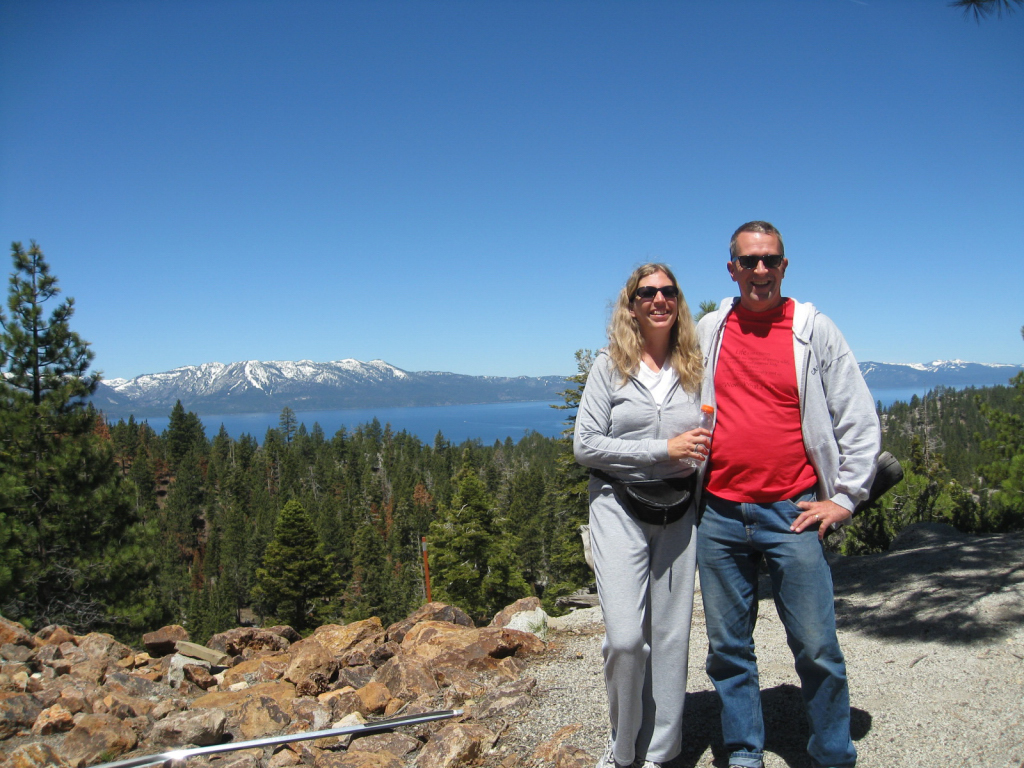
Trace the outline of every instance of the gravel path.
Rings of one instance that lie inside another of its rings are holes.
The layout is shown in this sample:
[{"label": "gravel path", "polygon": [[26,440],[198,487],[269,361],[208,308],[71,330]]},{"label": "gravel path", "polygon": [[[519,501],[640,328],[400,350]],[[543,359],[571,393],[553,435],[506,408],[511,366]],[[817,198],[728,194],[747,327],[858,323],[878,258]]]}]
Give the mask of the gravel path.
[{"label": "gravel path", "polygon": [[[914,548],[861,558],[843,558],[833,564],[840,642],[846,656],[851,689],[852,729],[861,768],[932,766],[972,768],[1024,768],[1024,534],[950,539],[949,532],[924,530],[903,544]],[[553,620],[549,651],[532,663],[529,673],[538,679],[536,704],[526,716],[510,724],[501,741],[494,765],[551,765],[532,758],[535,748],[565,726],[579,726],[565,741],[598,757],[608,736],[600,650],[603,633],[599,607]],[[765,579],[756,634],[767,734],[765,768],[810,768],[805,749],[808,733],[792,658]],[[722,750],[717,698],[703,670],[704,620],[699,595],[695,607],[683,753],[668,768],[726,765],[713,757]]]}]

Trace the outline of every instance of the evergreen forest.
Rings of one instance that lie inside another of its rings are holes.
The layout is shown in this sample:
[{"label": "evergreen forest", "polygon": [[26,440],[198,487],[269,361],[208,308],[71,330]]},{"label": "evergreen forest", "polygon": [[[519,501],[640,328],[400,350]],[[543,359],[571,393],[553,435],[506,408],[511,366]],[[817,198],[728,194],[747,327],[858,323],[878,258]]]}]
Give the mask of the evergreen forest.
[{"label": "evergreen forest", "polygon": [[[14,243],[7,300],[0,317],[0,612],[34,629],[60,623],[78,632],[107,631],[128,642],[165,624],[182,624],[196,642],[246,621],[290,625],[305,633],[320,625],[378,616],[386,624],[404,617],[424,602],[427,594],[423,550],[428,551],[431,598],[460,606],[480,623],[517,598],[536,594],[550,614],[557,612],[556,599],[592,583],[578,532],[587,517],[586,474],[573,460],[570,440],[527,434],[517,441],[449,443],[440,432],[430,444],[376,421],[327,436],[318,424],[301,424],[290,407],[282,410],[278,426],[261,436],[208,434],[198,416],[177,403],[162,434],[133,418],[112,423],[87,403],[100,378],[89,371],[94,353],[71,328],[75,301],[64,298],[39,246]],[[972,534],[1024,529],[1024,373],[1002,388],[930,391],[926,396],[880,410],[886,447],[902,461],[907,477],[829,544],[850,555],[884,550],[904,525],[940,520]],[[569,429],[593,355],[582,349],[563,396]]]}]

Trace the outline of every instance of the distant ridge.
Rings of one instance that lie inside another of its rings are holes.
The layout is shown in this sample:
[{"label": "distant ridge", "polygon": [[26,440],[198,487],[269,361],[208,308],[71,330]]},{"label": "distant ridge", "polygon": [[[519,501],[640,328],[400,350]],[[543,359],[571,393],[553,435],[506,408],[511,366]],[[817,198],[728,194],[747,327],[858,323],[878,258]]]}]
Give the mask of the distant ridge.
[{"label": "distant ridge", "polygon": [[213,362],[125,379],[113,379],[100,383],[92,402],[110,418],[168,415],[177,400],[196,414],[273,412],[287,406],[297,411],[376,407],[429,406],[556,400],[567,384],[563,376],[533,377],[471,376],[433,371],[407,372],[378,359],[368,362],[346,359],[330,362],[296,361],[245,361],[227,364]]},{"label": "distant ridge", "polygon": [[929,388],[941,386],[956,388],[979,386],[1008,385],[1009,379],[1024,369],[1023,365],[999,364],[985,364],[953,360],[949,361],[936,361],[929,364],[903,364],[868,362],[860,362],[859,366],[869,387],[873,389],[886,389],[920,387]]},{"label": "distant ridge", "polygon": [[[472,376],[434,371],[408,372],[377,359],[368,362],[348,359],[329,362],[297,361],[245,361],[226,364],[213,362],[125,379],[112,379],[101,383],[92,402],[110,418],[167,416],[177,400],[196,414],[256,413],[277,411],[287,406],[299,411],[378,407],[429,406],[557,400],[567,385],[565,376],[513,377]],[[957,360],[925,364],[859,363],[867,383],[873,389],[985,386],[1004,384],[1024,366],[974,363]]]}]

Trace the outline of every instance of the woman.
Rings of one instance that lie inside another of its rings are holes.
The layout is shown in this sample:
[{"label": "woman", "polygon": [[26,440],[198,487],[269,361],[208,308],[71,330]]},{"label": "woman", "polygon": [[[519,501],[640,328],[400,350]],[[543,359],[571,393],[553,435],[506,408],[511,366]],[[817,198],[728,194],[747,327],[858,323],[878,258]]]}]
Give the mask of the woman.
[{"label": "woman", "polygon": [[634,271],[620,293],[608,328],[609,346],[594,360],[576,418],[574,450],[578,463],[595,470],[590,479],[590,532],[599,596],[606,628],[603,655],[612,730],[611,741],[597,768],[629,766],[656,768],[681,752],[681,726],[686,685],[688,647],[694,589],[697,482],[690,506],[679,520],[665,524],[644,523],[627,510],[622,487],[612,486],[611,479],[626,480],[676,478],[699,472],[710,446],[710,432],[699,427],[702,362],[691,314],[671,270],[663,264],[645,264]]}]

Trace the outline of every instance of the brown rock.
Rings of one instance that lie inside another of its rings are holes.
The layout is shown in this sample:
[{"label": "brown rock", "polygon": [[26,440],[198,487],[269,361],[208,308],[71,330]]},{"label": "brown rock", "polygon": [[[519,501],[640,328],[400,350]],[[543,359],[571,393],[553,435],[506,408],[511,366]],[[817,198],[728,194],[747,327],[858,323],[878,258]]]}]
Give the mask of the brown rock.
[{"label": "brown rock", "polygon": [[0,658],[12,662],[27,662],[33,655],[33,649],[28,646],[10,643],[0,644]]},{"label": "brown rock", "polygon": [[352,753],[359,752],[386,752],[399,757],[412,753],[421,747],[421,743],[413,737],[400,733],[377,733],[353,739],[348,751]]},{"label": "brown rock", "polygon": [[253,659],[243,661],[230,668],[223,673],[223,686],[228,687],[242,681],[252,684],[280,679],[284,675],[290,661],[290,655],[286,652],[272,654]]},{"label": "brown rock", "polygon": [[402,768],[403,762],[400,758],[387,752],[347,752],[342,754],[326,752],[318,756],[314,764],[314,768]]},{"label": "brown rock", "polygon": [[116,671],[107,673],[102,687],[109,692],[118,692],[137,697],[163,697],[167,695],[167,687],[153,682],[138,674]]},{"label": "brown rock", "polygon": [[73,713],[58,704],[56,704],[40,712],[31,729],[34,735],[47,735],[69,731],[74,727]]},{"label": "brown rock", "polygon": [[20,731],[29,729],[43,710],[37,700],[30,694],[18,692],[0,692],[0,739],[5,739],[15,735]]},{"label": "brown rock", "polygon": [[400,652],[400,646],[397,642],[389,641],[380,645],[376,646],[369,656],[369,662],[373,667],[378,668],[390,658]]},{"label": "brown rock", "polygon": [[389,717],[395,715],[405,707],[407,703],[401,699],[397,698],[391,698],[384,710],[384,716]]},{"label": "brown rock", "polygon": [[34,660],[39,664],[51,666],[53,662],[57,661],[63,658],[58,646],[54,645],[42,645],[34,652]]},{"label": "brown rock", "polygon": [[260,768],[263,752],[261,748],[260,750],[242,750],[237,752],[229,753],[216,762],[216,768]]},{"label": "brown rock", "polygon": [[258,684],[240,691],[221,691],[209,693],[194,700],[191,705],[192,709],[207,708],[218,708],[224,710],[229,716],[233,716],[247,699],[263,697],[268,697],[274,700],[282,710],[287,710],[289,704],[295,697],[294,687],[288,683],[278,682]]},{"label": "brown rock", "polygon": [[554,757],[554,762],[555,768],[591,768],[594,764],[595,758],[580,748],[570,744],[562,744],[556,751]]},{"label": "brown rock", "polygon": [[519,680],[501,687],[497,690],[489,693],[473,708],[473,717],[479,720],[505,713],[514,711],[525,712],[532,702],[531,693],[536,686],[536,679],[531,677]]},{"label": "brown rock", "polygon": [[432,694],[437,692],[438,686],[426,662],[418,658],[402,655],[391,658],[377,671],[376,680],[386,686],[393,697],[409,700],[413,699],[423,694]]},{"label": "brown rock", "polygon": [[259,652],[268,651],[277,653],[287,650],[291,643],[284,637],[268,630],[249,627],[239,627],[212,636],[208,642],[207,647],[221,651],[230,656],[243,656],[248,659],[256,656]]},{"label": "brown rock", "polygon": [[302,763],[302,759],[291,749],[283,748],[273,754],[267,762],[267,768],[291,768]]},{"label": "brown rock", "polygon": [[180,641],[189,641],[190,638],[187,631],[181,625],[168,625],[157,630],[143,635],[142,640],[147,651],[151,656],[160,657],[171,654],[175,651],[175,642]]},{"label": "brown rock", "polygon": [[185,679],[194,684],[201,689],[207,690],[217,684],[217,680],[209,671],[205,666],[194,664],[185,664],[183,668]]},{"label": "brown rock", "polygon": [[291,721],[290,717],[277,701],[267,696],[251,697],[244,701],[240,707],[237,714],[232,719],[244,739],[249,740],[277,734],[283,731]]},{"label": "brown rock", "polygon": [[373,679],[377,671],[373,666],[368,664],[368,665],[349,667],[342,667],[338,670],[337,677],[337,684],[341,686],[350,686],[355,689],[361,688]]},{"label": "brown rock", "polygon": [[79,649],[74,639],[60,643],[58,646],[61,652],[63,658],[73,664],[83,663],[89,658],[85,652]]},{"label": "brown rock", "polygon": [[318,628],[312,636],[332,657],[340,658],[348,651],[358,644],[368,639],[380,636],[380,641],[383,642],[383,627],[379,618],[373,617],[346,625],[325,625]]},{"label": "brown rock", "polygon": [[300,634],[293,628],[287,625],[277,625],[270,627],[266,627],[265,629],[270,632],[278,635],[289,641],[289,643],[295,643],[302,639]]},{"label": "brown rock", "polygon": [[332,720],[340,720],[351,713],[361,711],[362,701],[354,689],[346,687],[341,689],[327,692],[319,696],[318,701],[329,707],[332,713]]},{"label": "brown rock", "polygon": [[449,723],[434,734],[423,749],[416,761],[417,768],[451,768],[469,763],[483,756],[497,740],[497,736],[487,728],[479,724],[459,723]]},{"label": "brown rock", "polygon": [[505,627],[511,619],[516,613],[535,610],[541,606],[540,599],[534,596],[522,598],[498,612],[492,619],[489,626],[494,627]]},{"label": "brown rock", "polygon": [[553,762],[555,758],[555,753],[565,740],[582,728],[582,723],[575,723],[563,727],[558,730],[547,740],[538,746],[533,754],[533,759],[546,762]]},{"label": "brown rock", "polygon": [[30,648],[35,647],[36,642],[32,635],[20,623],[12,621],[0,616],[0,644],[14,644],[23,645]]},{"label": "brown rock", "polygon": [[330,680],[328,676],[320,672],[314,671],[296,685],[296,696],[315,697],[330,690]]},{"label": "brown rock", "polygon": [[105,660],[89,659],[80,663],[73,663],[70,669],[70,675],[77,678],[91,683],[98,684],[102,682],[105,676],[108,662]]},{"label": "brown rock", "polygon": [[187,701],[183,699],[171,698],[165,698],[156,704],[150,713],[150,717],[154,720],[159,720],[175,713],[186,709],[188,705]]},{"label": "brown rock", "polygon": [[178,746],[190,744],[204,746],[221,743],[226,740],[224,732],[228,717],[224,711],[214,708],[175,713],[156,722],[150,734],[150,739],[155,745]]},{"label": "brown rock", "polygon": [[392,697],[387,686],[379,682],[371,682],[356,691],[362,703],[361,710],[364,715],[373,714],[378,714],[383,712],[388,702]]},{"label": "brown rock", "polygon": [[78,640],[77,646],[90,659],[111,663],[132,655],[133,651],[127,646],[115,640],[113,636],[105,633],[91,633]]},{"label": "brown rock", "polygon": [[423,606],[405,619],[389,626],[386,632],[386,640],[401,643],[409,629],[419,622],[426,621],[442,621],[472,628],[475,625],[470,617],[463,611],[457,607],[438,602],[432,602]]},{"label": "brown rock", "polygon": [[99,692],[94,686],[84,687],[86,686],[67,685],[60,692],[58,702],[65,708],[74,714],[83,713],[92,714],[92,697],[90,693],[95,694]]},{"label": "brown rock", "polygon": [[69,732],[59,750],[62,757],[74,768],[79,768],[94,763],[107,761],[133,749],[137,744],[137,737],[130,727],[111,715],[92,714],[82,715],[78,718],[74,728]]},{"label": "brown rock", "polygon": [[330,704],[312,698],[296,698],[291,703],[290,707],[291,725],[290,732],[325,730],[335,719]]},{"label": "brown rock", "polygon": [[121,693],[109,693],[93,706],[94,713],[107,713],[113,715],[119,719],[124,720],[149,714],[155,706],[151,701]]},{"label": "brown rock", "polygon": [[75,637],[68,629],[62,626],[54,625],[48,625],[35,634],[37,642],[47,645],[59,645],[66,642],[76,643]]},{"label": "brown rock", "polygon": [[49,745],[37,742],[20,746],[13,750],[9,757],[10,768],[68,768],[68,763]]},{"label": "brown rock", "polygon": [[314,636],[293,644],[290,649],[291,660],[283,678],[297,684],[307,678],[313,673],[318,673],[325,676],[328,680],[332,678],[337,669],[337,663],[330,652],[320,643]]}]

